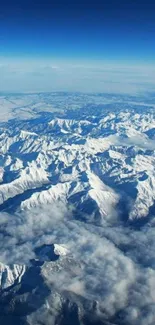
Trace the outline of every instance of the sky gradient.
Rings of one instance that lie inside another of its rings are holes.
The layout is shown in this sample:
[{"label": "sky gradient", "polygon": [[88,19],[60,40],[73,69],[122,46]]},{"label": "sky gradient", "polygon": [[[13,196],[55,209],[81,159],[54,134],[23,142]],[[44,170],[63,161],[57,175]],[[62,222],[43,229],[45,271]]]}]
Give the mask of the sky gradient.
[{"label": "sky gradient", "polygon": [[[132,65],[146,66],[155,64],[155,5],[151,0],[145,1],[119,1],[115,0],[105,1],[65,1],[52,2],[54,1],[29,0],[25,1],[21,0],[9,1],[1,2],[0,19],[0,86],[2,85],[2,90],[8,87],[4,85],[4,67],[6,68],[5,73],[9,73],[9,68],[11,73],[13,68],[15,74],[19,73],[19,66],[16,72],[14,68],[17,62],[23,67],[29,65],[29,62],[38,62],[37,72],[34,64],[32,73],[40,73],[39,68],[44,61],[44,67],[51,65],[59,66],[60,64],[64,66],[66,62],[72,65],[92,66],[94,61],[98,69],[98,62],[105,67],[105,63],[112,63],[113,67],[116,62],[116,66],[127,64],[128,69]],[[41,85],[37,88],[42,89]]]}]

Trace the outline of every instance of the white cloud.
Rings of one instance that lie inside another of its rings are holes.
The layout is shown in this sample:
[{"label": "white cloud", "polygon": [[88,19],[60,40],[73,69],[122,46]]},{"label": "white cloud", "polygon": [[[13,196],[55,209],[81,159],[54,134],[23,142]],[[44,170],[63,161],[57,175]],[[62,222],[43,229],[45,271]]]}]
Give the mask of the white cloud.
[{"label": "white cloud", "polygon": [[125,138],[120,136],[114,135],[109,136],[109,140],[114,144],[116,145],[127,146],[137,146],[143,149],[154,150],[155,150],[155,144],[154,140],[150,139],[145,135],[143,134],[139,134],[141,135],[132,136]]},{"label": "white cloud", "polygon": [[112,63],[99,61],[95,62],[68,62],[48,60],[38,60],[34,61],[25,59],[25,61],[20,59],[12,60],[1,58],[0,61],[0,87],[1,91],[20,92],[56,91],[70,91],[93,92],[103,92],[134,93],[148,90],[152,90],[155,84],[154,75],[155,67],[153,66],[131,65],[123,63],[122,64],[113,62]]},{"label": "white cloud", "polygon": [[145,227],[139,231],[133,229],[121,227],[119,224],[114,227],[107,225],[101,227],[72,220],[70,211],[69,213],[65,206],[52,206],[52,208],[30,211],[12,216],[2,213],[1,216],[0,261],[8,263],[28,263],[29,259],[34,257],[34,247],[44,244],[56,243],[65,245],[69,250],[76,262],[82,266],[78,268],[74,265],[68,266],[67,270],[62,268],[61,272],[47,272],[47,276],[54,285],[58,292],[65,290],[70,290],[87,298],[98,301],[98,313],[104,317],[112,317],[116,312],[123,313],[123,320],[126,324],[139,325],[152,325],[155,320],[155,260],[154,256],[155,244],[155,231],[153,227]]}]

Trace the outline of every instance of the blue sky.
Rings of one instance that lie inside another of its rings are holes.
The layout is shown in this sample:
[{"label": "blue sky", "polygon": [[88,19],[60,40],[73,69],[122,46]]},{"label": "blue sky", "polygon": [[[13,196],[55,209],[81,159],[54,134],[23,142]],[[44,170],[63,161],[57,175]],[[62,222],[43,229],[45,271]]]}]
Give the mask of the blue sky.
[{"label": "blue sky", "polygon": [[[51,77],[47,75],[46,67],[51,65],[59,67],[59,76],[55,77],[58,73],[58,69],[52,70],[52,77],[57,79],[56,83],[58,88],[64,88],[62,81],[59,87],[59,78],[68,79],[67,71],[72,71],[71,66],[82,66],[87,68],[87,76],[92,78],[91,71],[96,63],[96,71],[100,65],[103,69],[107,63],[116,69],[122,64],[123,68],[125,64],[129,72],[129,66],[145,66],[155,64],[155,42],[154,38],[155,32],[155,6],[152,1],[141,1],[137,0],[123,1],[124,0],[94,1],[61,1],[21,0],[19,0],[1,2],[0,21],[0,84],[1,90],[10,90],[15,88],[15,82],[20,85],[20,77],[22,83],[21,90],[28,90],[27,82],[28,82],[26,70],[32,69],[31,75],[34,90],[45,88],[45,78],[48,84],[48,77],[51,83],[55,81]],[[75,86],[75,90],[79,88],[77,80],[74,80]],[[34,74],[40,74],[40,78],[34,80]],[[19,69],[25,72],[25,82],[23,73],[19,75]],[[60,77],[60,66],[63,67],[63,73]],[[77,79],[81,78],[78,74],[78,69],[73,72],[77,74]],[[43,66],[46,77],[43,78]],[[109,80],[114,81],[111,75]],[[101,83],[98,78],[98,83]],[[15,65],[17,69],[15,72]]]}]

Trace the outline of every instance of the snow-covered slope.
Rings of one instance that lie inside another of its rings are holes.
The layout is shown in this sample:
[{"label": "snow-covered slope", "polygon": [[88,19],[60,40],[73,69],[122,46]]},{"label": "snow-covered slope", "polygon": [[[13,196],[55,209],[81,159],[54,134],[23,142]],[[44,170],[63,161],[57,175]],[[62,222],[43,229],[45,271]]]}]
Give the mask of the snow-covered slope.
[{"label": "snow-covered slope", "polygon": [[15,284],[20,283],[23,276],[26,270],[26,269],[25,265],[10,265],[10,266],[0,263],[0,285],[1,289],[4,289],[9,288],[9,287],[14,285]]}]

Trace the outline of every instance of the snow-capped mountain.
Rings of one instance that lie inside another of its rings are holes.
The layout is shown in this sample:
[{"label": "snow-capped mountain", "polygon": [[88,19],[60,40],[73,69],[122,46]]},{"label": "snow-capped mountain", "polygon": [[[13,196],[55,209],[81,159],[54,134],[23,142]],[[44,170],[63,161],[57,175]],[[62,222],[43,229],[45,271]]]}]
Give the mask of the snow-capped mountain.
[{"label": "snow-capped mountain", "polygon": [[[0,274],[1,295],[0,300],[0,316],[2,320],[6,319],[6,324],[12,324],[17,314],[19,324],[58,324],[62,325],[85,324],[144,324],[137,321],[126,308],[122,301],[118,305],[108,293],[110,285],[119,293],[118,285],[112,277],[108,278],[109,284],[103,286],[108,295],[98,294],[100,290],[92,283],[90,291],[88,279],[84,285],[81,272],[84,272],[86,278],[91,278],[92,266],[88,267],[85,252],[86,247],[93,259],[93,252],[90,243],[85,242],[85,234],[92,233],[92,245],[97,245],[93,235],[97,231],[99,240],[104,237],[111,243],[110,249],[117,255],[114,268],[121,262],[124,266],[124,274],[121,279],[125,292],[136,282],[139,270],[136,265],[137,260],[130,261],[130,253],[122,257],[117,249],[125,251],[125,238],[123,244],[118,244],[118,238],[111,237],[111,231],[121,229],[133,229],[133,233],[154,222],[155,188],[155,106],[148,96],[134,98],[123,96],[71,94],[52,94],[10,95],[0,97],[1,112],[6,108],[6,114],[1,114],[0,129],[0,201],[2,237],[12,241],[13,253],[19,251],[9,264],[9,254],[4,250],[1,255]],[[125,262],[134,274],[128,285],[125,284]],[[78,248],[77,253],[71,244],[73,228],[77,230],[74,240]],[[79,223],[85,232],[79,242]],[[68,229],[68,244],[61,228],[64,222],[63,232]],[[126,317],[119,314],[119,310],[129,313]],[[102,248],[97,248],[97,256],[100,256],[99,250],[104,251],[104,242]],[[98,259],[94,256],[94,265],[98,266]],[[97,275],[102,279],[100,268]],[[59,238],[59,243],[55,243],[55,238]],[[127,297],[123,297],[125,302],[127,307]],[[39,220],[36,216],[34,211],[38,212]],[[43,210],[48,217],[47,221],[44,214]],[[112,267],[109,263],[109,273]],[[60,242],[63,237],[65,242]]]},{"label": "snow-capped mountain", "polygon": [[154,167],[155,159],[154,152],[155,146],[154,141],[148,134],[155,124],[154,111],[150,109],[141,115],[139,111],[134,114],[133,109],[124,111],[120,110],[113,112],[101,109],[101,113],[91,117],[88,106],[87,118],[83,119],[83,110],[78,109],[78,117],[68,118],[75,113],[66,111],[66,118],[41,118],[40,122],[34,119],[10,122],[1,124],[0,146],[1,158],[1,172],[0,201],[2,209],[9,206],[9,199],[20,197],[20,202],[17,206],[18,200],[11,201],[11,207],[14,203],[18,209],[25,209],[61,200],[67,204],[71,203],[80,211],[84,209],[85,213],[94,213],[103,218],[109,218],[118,203],[123,195],[123,199],[131,197],[133,201],[128,212],[128,220],[136,219],[147,216],[154,202],[155,195],[154,178]]}]

